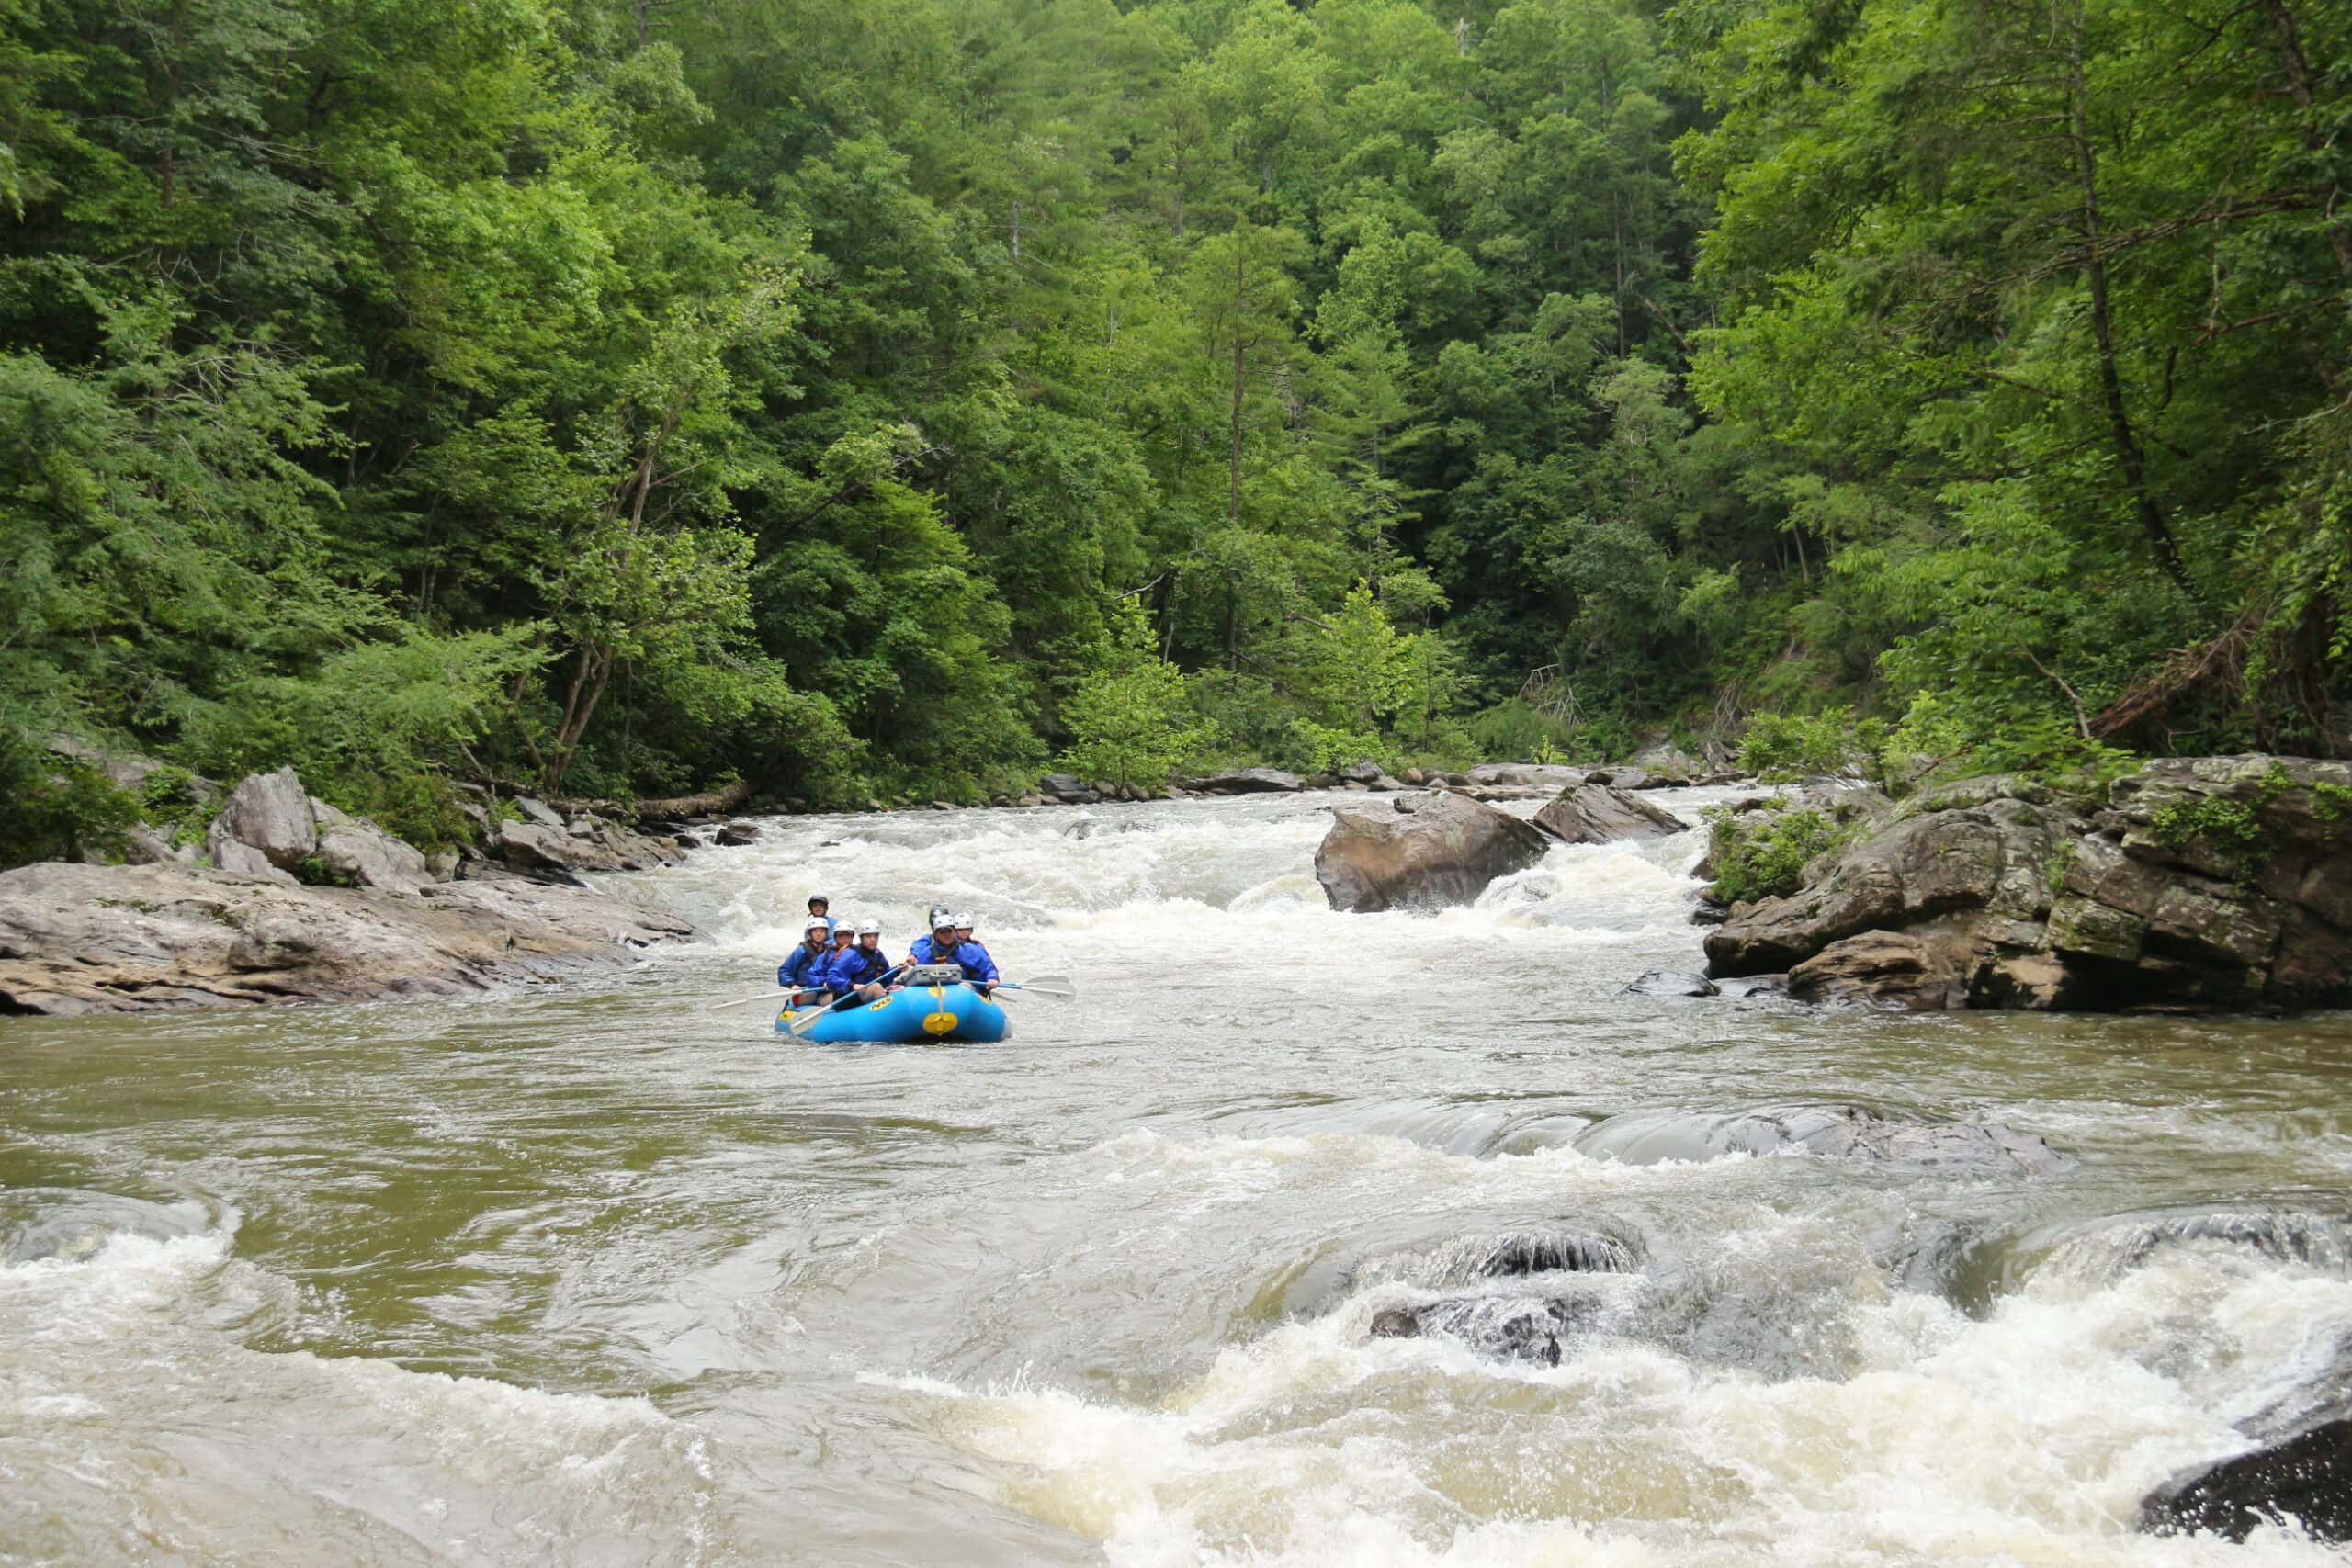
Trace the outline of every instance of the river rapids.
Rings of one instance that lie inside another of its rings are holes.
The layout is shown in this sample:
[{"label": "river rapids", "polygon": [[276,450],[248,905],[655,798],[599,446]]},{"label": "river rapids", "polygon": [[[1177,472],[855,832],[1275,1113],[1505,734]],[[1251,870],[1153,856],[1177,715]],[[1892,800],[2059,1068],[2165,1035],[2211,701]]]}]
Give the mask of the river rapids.
[{"label": "river rapids", "polygon": [[[627,971],[479,999],[119,1020],[0,1020],[0,1564],[2299,1564],[2339,1560],[2288,1526],[2240,1544],[2134,1533],[2138,1498],[2177,1469],[2245,1446],[2233,1426],[2340,1368],[2352,1329],[2352,1029],[2341,1014],[2280,1021],[1885,1014],[1622,995],[1649,967],[1698,968],[1694,833],[1635,845],[1566,848],[1441,916],[1330,914],[1310,873],[1331,797],[1306,795],[1097,808],[780,818],[756,844],[610,886],[692,918],[705,935]],[[1021,998],[1001,1046],[825,1047],[776,1039],[764,1009],[707,1010],[767,985],[812,891],[903,945],[934,901],[967,908],[1008,976],[1069,974],[1080,999]],[[1480,1238],[1547,1227],[1622,1241],[1629,1267],[1573,1276],[1579,1303],[1542,1355],[1448,1332],[1375,1335],[1374,1320],[1462,1292],[1498,1322],[1536,1286],[1461,1265]],[[1851,1106],[1920,1123],[1998,1123],[2064,1156],[2055,1165],[1833,1157],[1752,1134]],[[1717,791],[1653,796],[1692,819]]]}]

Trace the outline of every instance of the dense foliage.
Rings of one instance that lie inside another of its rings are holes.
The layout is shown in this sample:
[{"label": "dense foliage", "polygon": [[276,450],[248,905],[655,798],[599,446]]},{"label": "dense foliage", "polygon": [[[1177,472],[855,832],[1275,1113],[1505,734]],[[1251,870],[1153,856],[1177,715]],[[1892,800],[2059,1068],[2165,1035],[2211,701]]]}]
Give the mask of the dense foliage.
[{"label": "dense foliage", "polygon": [[459,832],[450,783],[490,780],[568,795],[663,795],[732,776],[812,799],[985,794],[1062,757],[1122,773],[1226,759],[1283,762],[1619,751],[1653,727],[1728,737],[1751,712],[1849,706],[1892,725],[1884,744],[1917,768],[2074,765],[2112,749],[2338,746],[2352,643],[2347,295],[2352,293],[2352,16],[2309,0],[2067,1],[1553,0],[0,0],[0,761],[6,856],[59,852],[121,812],[41,749],[62,733],[218,773],[295,761],[321,792],[429,840]]}]

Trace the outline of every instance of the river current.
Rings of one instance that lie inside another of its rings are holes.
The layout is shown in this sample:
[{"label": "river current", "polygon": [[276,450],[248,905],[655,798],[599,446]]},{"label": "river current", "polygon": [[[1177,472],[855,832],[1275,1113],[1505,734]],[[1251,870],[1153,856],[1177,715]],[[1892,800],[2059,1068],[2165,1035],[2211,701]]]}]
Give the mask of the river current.
[{"label": "river current", "polygon": [[[1694,835],[1571,849],[1437,917],[1329,913],[1309,864],[1332,797],[1306,795],[1133,807],[775,819],[757,844],[610,886],[686,914],[705,933],[630,970],[476,999],[121,1020],[0,1020],[0,1563],[2296,1564],[2341,1560],[2286,1529],[2240,1545],[2133,1533],[2138,1497],[2177,1469],[2244,1444],[2233,1427],[2338,1363],[2352,1321],[2345,1221],[2352,1167],[2352,1021],[1883,1014],[1621,995],[1648,967],[1699,968]],[[825,1047],[776,1039],[764,1008],[708,1009],[766,986],[812,890],[903,944],[934,901],[969,908],[1007,975],[1070,975],[1079,999],[1016,998],[1015,1037],[1000,1046]],[[1441,1256],[1451,1239],[1549,1223],[1636,1238],[1642,1268],[1592,1280],[1600,1314],[1550,1361],[1368,1329],[1419,1287],[1372,1259]],[[1741,1114],[1849,1104],[1898,1116],[2006,1123],[2069,1157],[2057,1174],[1728,1150],[1721,1131]],[[2220,1215],[2283,1245],[2152,1241],[2168,1219]],[[1653,796],[1691,818],[1716,791]]]}]

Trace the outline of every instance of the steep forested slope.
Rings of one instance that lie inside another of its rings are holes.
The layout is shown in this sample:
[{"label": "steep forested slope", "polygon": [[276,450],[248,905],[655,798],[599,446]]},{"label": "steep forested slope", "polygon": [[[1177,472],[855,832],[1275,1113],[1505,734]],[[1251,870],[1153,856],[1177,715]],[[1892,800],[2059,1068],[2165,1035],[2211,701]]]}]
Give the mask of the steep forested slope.
[{"label": "steep forested slope", "polygon": [[1069,752],[1091,770],[1151,771],[1220,755],[1281,761],[1622,750],[1644,726],[1727,729],[1753,711],[1859,706],[1881,724],[1837,730],[1948,768],[2096,762],[2107,749],[2339,745],[2346,670],[2346,16],[2308,1],[2076,4],[1565,0],[1442,6],[1384,0],[4,0],[0,67],[0,760],[9,856],[45,854],[130,807],[42,749],[66,733],[220,772],[293,761],[325,793],[427,840],[458,833],[452,781],[503,781],[569,795],[661,794],[737,775],[814,797],[980,793]]}]

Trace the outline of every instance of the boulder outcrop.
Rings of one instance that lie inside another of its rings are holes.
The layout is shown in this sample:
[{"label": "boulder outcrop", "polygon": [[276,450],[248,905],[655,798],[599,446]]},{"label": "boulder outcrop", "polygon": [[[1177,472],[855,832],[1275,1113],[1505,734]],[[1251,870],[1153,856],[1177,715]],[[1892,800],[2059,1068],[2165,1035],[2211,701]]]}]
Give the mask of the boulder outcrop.
[{"label": "boulder outcrop", "polygon": [[210,825],[207,845],[216,865],[228,870],[267,877],[274,871],[287,882],[294,880],[291,874],[316,852],[318,824],[311,798],[292,767],[270,774],[249,774],[233,788]]},{"label": "boulder outcrop", "polygon": [[429,885],[410,895],[379,889],[301,886],[220,869],[168,864],[114,866],[43,863],[0,874],[0,1012],[61,1014],[244,1006],[290,1000],[345,1001],[392,996],[465,994],[573,966],[628,963],[635,949],[692,933],[676,917],[582,890],[507,879]]},{"label": "boulder outcrop", "polygon": [[1789,971],[1792,995],[1919,1009],[1988,1006],[2090,1010],[2324,1005],[2352,999],[2352,763],[2251,756],[2161,760],[2097,793],[2064,797],[2033,783],[1988,778],[1930,793],[1864,823],[1858,839],[1811,863],[1797,893],[1741,907],[1705,941],[1713,977]]},{"label": "boulder outcrop", "polygon": [[1536,827],[1566,843],[1600,843],[1664,836],[1688,830],[1690,824],[1646,800],[1610,786],[1589,783],[1566,789],[1559,797],[1537,812],[1533,820]]},{"label": "boulder outcrop", "polygon": [[1185,787],[1196,793],[1213,795],[1232,795],[1295,792],[1305,787],[1305,782],[1297,775],[1269,767],[1252,767],[1185,780]]},{"label": "boulder outcrop", "polygon": [[1491,881],[1535,863],[1546,852],[1550,840],[1530,824],[1459,794],[1433,795],[1410,813],[1333,807],[1334,823],[1317,851],[1314,869],[1332,908],[1345,912],[1435,908],[1474,901]]}]

